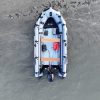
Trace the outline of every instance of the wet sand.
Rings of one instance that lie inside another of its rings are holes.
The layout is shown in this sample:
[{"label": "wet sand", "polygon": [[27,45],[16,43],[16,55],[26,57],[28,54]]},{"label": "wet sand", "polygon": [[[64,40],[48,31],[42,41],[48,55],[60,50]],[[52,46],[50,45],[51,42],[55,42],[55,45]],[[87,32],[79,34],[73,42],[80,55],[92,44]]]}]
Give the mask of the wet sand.
[{"label": "wet sand", "polygon": [[[62,0],[59,3],[56,1],[60,1],[60,0],[55,0],[55,4],[52,0],[16,0],[0,0],[0,100],[56,100],[99,100],[100,98],[100,77],[99,79],[100,73],[100,0]],[[52,7],[56,4],[55,8],[59,9],[64,17],[66,21],[68,29],[68,57],[69,61],[68,68],[68,73],[67,77],[63,80],[56,77],[55,78],[54,82],[50,83],[47,80],[46,76],[39,80],[34,77],[34,73],[33,44],[34,24],[37,18],[44,8],[47,8],[50,4],[52,2]]]}]

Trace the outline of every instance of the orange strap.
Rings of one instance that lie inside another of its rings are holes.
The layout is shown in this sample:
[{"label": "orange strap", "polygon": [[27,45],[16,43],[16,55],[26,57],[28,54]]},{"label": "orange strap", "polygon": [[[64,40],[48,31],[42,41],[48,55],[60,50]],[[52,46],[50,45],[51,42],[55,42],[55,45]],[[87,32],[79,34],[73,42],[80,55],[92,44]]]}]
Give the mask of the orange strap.
[{"label": "orange strap", "polygon": [[60,39],[56,38],[41,38],[41,42],[60,42]]},{"label": "orange strap", "polygon": [[41,61],[48,61],[53,62],[60,61],[60,58],[41,58]]}]

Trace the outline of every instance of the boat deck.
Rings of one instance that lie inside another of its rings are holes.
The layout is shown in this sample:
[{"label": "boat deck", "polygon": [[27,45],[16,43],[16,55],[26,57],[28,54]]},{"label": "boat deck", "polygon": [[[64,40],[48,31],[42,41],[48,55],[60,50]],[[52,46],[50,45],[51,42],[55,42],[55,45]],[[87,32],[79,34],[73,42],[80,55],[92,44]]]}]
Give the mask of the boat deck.
[{"label": "boat deck", "polygon": [[60,43],[60,39],[59,35],[56,34],[56,28],[47,28],[45,29],[44,30],[44,34],[46,31],[47,34],[46,35],[42,34],[41,37],[41,47],[44,43],[46,46],[47,50],[45,52],[41,51],[41,61],[43,65],[49,65],[49,63],[52,65],[58,65],[60,62],[60,49],[58,50],[53,50],[53,45],[55,42]]}]

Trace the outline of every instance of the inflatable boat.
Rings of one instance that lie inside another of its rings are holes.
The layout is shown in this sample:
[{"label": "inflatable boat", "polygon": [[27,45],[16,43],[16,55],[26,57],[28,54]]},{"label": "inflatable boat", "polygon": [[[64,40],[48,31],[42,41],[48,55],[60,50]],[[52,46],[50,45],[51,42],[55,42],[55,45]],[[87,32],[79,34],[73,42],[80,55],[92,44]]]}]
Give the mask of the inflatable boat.
[{"label": "inflatable boat", "polygon": [[55,10],[51,7],[42,12],[38,18],[37,22],[36,22],[34,30],[35,30],[34,39],[34,51],[35,67],[35,77],[41,77],[43,76],[45,71],[47,72],[48,79],[51,81],[53,81],[54,77],[54,70],[57,70],[58,76],[65,78],[67,74],[67,66],[68,62],[67,57],[67,30],[66,23],[60,12]]}]

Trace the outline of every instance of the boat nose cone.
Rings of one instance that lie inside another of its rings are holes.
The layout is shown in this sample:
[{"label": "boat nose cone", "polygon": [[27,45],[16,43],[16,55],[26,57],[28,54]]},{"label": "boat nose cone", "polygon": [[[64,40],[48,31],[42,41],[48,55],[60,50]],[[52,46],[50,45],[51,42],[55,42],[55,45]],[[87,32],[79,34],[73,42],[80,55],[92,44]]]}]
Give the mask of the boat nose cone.
[{"label": "boat nose cone", "polygon": [[51,9],[52,9],[52,7],[48,8]]}]

